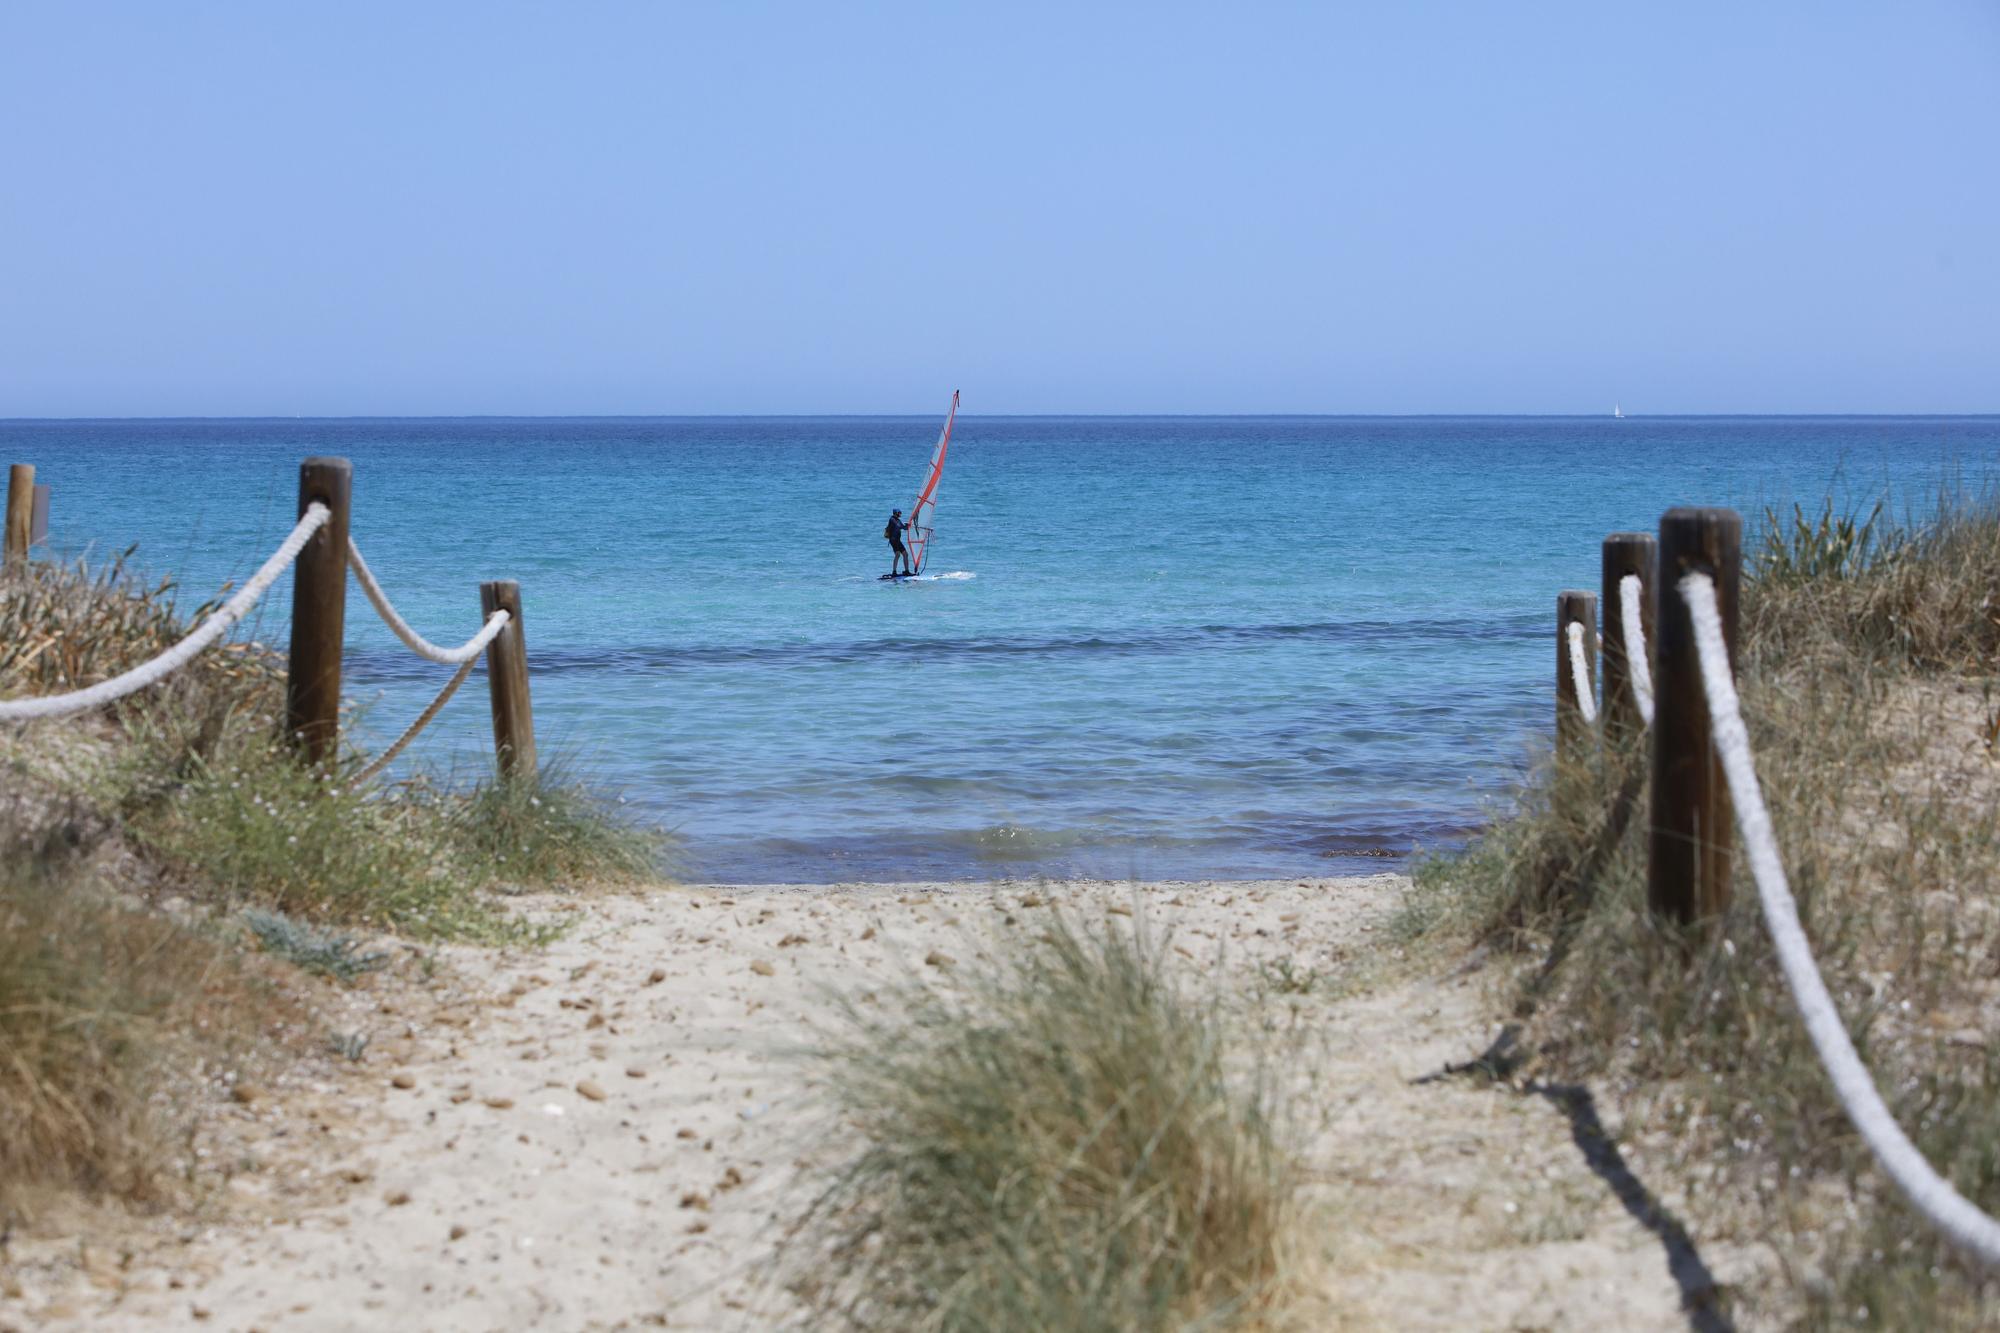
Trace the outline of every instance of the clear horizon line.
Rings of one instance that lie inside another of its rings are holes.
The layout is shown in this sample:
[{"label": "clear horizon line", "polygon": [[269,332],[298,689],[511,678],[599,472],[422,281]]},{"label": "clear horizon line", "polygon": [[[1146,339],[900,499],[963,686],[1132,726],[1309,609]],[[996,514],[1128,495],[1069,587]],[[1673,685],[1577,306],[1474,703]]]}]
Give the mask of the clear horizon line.
[{"label": "clear horizon line", "polygon": [[[1245,420],[1473,420],[1477,419],[1624,420],[1779,419],[1875,419],[1982,420],[2000,417],[2000,410],[1986,411],[1813,411],[1759,412],[1737,411],[1625,413],[1620,418],[1603,412],[1082,412],[1036,411],[980,413],[959,412],[966,419]],[[792,420],[865,419],[928,419],[940,415],[934,411],[770,412],[743,411],[692,413],[644,412],[561,413],[470,412],[466,413],[210,414],[0,416],[0,425],[102,422],[472,421],[510,420],[559,421],[627,420],[693,421],[755,419]]]}]

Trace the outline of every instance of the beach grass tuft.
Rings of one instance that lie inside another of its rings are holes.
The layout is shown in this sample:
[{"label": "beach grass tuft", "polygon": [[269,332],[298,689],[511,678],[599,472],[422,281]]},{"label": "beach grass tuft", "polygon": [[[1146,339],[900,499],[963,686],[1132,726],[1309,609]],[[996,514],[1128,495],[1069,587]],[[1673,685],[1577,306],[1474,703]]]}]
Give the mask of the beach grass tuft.
[{"label": "beach grass tuft", "polygon": [[1288,1296],[1285,1256],[1301,1175],[1285,1143],[1284,1116],[1262,1039],[1229,1018],[1219,996],[1199,991],[1169,967],[1170,954],[1144,928],[1082,927],[1056,913],[1041,933],[1006,936],[991,956],[956,969],[949,984],[909,983],[868,1003],[847,1003],[817,1062],[844,1120],[859,1130],[865,1144],[814,1210],[815,1234],[832,1238],[798,1286],[824,1316],[867,1328],[1111,1330],[1264,1327],[1280,1324]]},{"label": "beach grass tuft", "polygon": [[448,814],[455,842],[495,879],[538,886],[572,883],[625,884],[659,880],[671,862],[672,840],[660,831],[639,826],[624,815],[616,798],[579,776],[575,762],[560,755],[544,758],[534,781],[490,779],[462,788],[450,803]]}]

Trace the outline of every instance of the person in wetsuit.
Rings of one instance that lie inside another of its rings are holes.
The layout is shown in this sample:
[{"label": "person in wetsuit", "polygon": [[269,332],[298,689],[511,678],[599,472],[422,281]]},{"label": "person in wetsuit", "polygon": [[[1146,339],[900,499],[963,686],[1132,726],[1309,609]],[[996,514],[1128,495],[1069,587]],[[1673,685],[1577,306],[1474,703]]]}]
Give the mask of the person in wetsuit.
[{"label": "person in wetsuit", "polygon": [[902,566],[900,572],[908,574],[914,572],[910,564],[910,556],[904,544],[904,534],[908,529],[899,509],[894,509],[885,529],[884,534],[892,549],[892,577],[899,572],[898,563]]}]

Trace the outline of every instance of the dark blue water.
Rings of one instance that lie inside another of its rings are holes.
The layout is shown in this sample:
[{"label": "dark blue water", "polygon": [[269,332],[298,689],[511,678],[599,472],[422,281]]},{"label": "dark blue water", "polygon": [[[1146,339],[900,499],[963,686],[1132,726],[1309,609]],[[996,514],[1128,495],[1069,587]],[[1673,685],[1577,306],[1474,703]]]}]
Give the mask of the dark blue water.
[{"label": "dark blue water", "polygon": [[[910,503],[939,422],[915,418],[0,422],[0,454],[36,464],[53,487],[57,545],[109,554],[136,542],[143,566],[178,573],[193,602],[256,567],[292,522],[298,459],[338,453],[355,461],[354,535],[392,596],[427,637],[456,643],[477,628],[480,579],[522,580],[539,735],[686,837],[696,873],[737,882],[1081,872],[1159,877],[1289,875],[1351,870],[1462,837],[1508,791],[1549,722],[1554,593],[1595,586],[1603,533],[1652,527],[1671,504],[1783,505],[1892,495],[1899,509],[1923,512],[1943,487],[1977,488],[1994,475],[2000,419],[1046,419],[961,417],[942,492],[929,582],[884,585],[886,511]],[[448,673],[408,656],[355,592],[349,601],[349,686],[377,735],[399,731]],[[483,687],[475,680],[412,752],[418,763],[465,774],[490,762]],[[255,633],[282,643],[289,586],[281,585]]]}]

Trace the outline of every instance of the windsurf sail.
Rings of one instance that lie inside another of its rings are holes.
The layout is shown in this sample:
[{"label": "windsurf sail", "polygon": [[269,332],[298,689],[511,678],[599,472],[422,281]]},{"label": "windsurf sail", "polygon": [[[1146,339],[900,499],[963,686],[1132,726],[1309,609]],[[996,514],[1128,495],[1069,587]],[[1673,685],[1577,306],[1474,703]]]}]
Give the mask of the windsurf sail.
[{"label": "windsurf sail", "polygon": [[922,486],[911,508],[909,520],[911,567],[913,573],[922,573],[925,567],[929,544],[934,532],[932,521],[935,511],[937,491],[945,461],[960,395],[955,389],[946,421],[937,442]]}]

